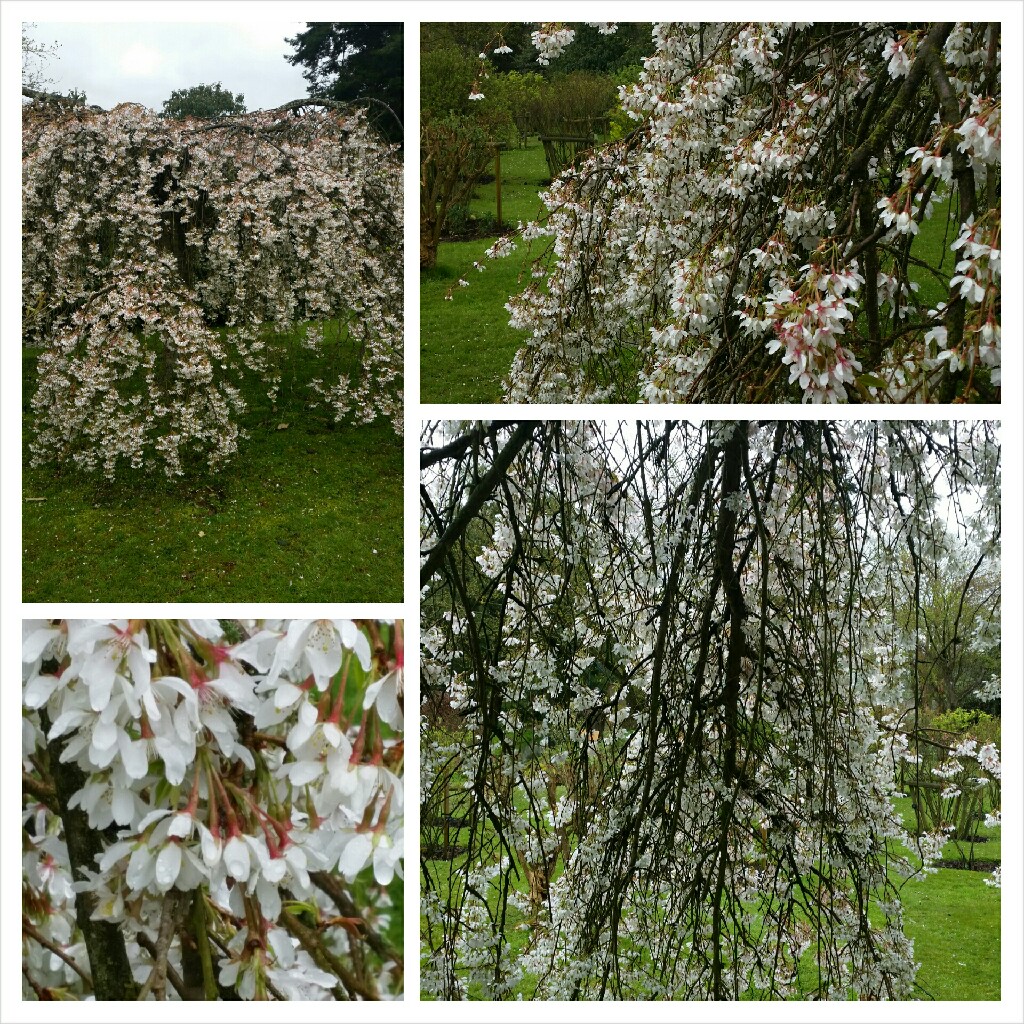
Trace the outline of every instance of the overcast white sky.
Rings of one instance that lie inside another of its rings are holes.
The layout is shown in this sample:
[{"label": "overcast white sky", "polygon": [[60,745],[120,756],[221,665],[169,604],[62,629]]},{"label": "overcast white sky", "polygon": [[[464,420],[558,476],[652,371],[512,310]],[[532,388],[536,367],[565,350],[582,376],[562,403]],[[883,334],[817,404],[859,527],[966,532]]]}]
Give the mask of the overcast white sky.
[{"label": "overcast white sky", "polygon": [[290,65],[285,57],[295,52],[284,40],[305,29],[305,22],[254,19],[236,23],[163,23],[157,22],[67,23],[36,21],[27,33],[39,44],[59,43],[55,56],[45,64],[45,76],[52,80],[51,90],[64,93],[74,88],[85,92],[89,103],[108,109],[124,101],[138,102],[158,111],[173,90],[218,82],[233,93],[243,93],[247,110],[266,109],[307,95],[307,84],[302,76],[302,68]]}]

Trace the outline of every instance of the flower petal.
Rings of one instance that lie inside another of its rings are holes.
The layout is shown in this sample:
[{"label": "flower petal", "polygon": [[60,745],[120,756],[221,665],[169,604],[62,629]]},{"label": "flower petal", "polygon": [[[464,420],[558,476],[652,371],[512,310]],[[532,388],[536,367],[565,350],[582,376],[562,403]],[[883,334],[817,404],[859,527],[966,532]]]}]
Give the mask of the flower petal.
[{"label": "flower petal", "polygon": [[142,779],[148,773],[148,759],[147,744],[145,740],[132,741],[123,731],[118,731],[118,745],[124,767],[130,778],[135,779]]},{"label": "flower petal", "polygon": [[288,774],[289,779],[293,785],[298,786],[304,785],[319,777],[323,773],[324,765],[318,761],[298,761],[291,765]]},{"label": "flower petal", "polygon": [[231,837],[224,849],[224,861],[228,873],[238,881],[247,881],[250,873],[250,856],[248,848],[240,836],[236,835]]},{"label": "flower petal", "polygon": [[293,705],[302,695],[302,690],[294,685],[289,683],[283,683],[277,687],[274,696],[274,707],[279,710]]},{"label": "flower petal", "polygon": [[114,787],[111,807],[113,819],[119,826],[126,826],[130,824],[135,814],[135,801],[134,792],[128,787]]},{"label": "flower petal", "polygon": [[339,860],[338,867],[345,875],[348,881],[352,881],[366,864],[372,850],[372,838],[366,834],[356,834],[346,845]]},{"label": "flower petal", "polygon": [[33,709],[42,707],[48,701],[59,681],[58,677],[53,675],[34,675],[25,686],[23,700],[26,707]]},{"label": "flower petal", "polygon": [[157,857],[155,868],[155,880],[158,890],[165,892],[171,888],[176,880],[181,866],[182,854],[180,845],[174,841],[164,846]]}]

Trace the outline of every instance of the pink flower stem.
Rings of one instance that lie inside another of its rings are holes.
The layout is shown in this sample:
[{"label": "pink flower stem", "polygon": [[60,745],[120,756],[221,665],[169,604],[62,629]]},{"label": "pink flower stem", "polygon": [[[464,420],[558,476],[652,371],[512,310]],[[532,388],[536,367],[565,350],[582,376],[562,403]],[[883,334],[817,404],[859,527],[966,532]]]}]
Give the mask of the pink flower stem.
[{"label": "pink flower stem", "polygon": [[350,652],[344,659],[341,672],[340,684],[329,716],[327,720],[336,725],[340,725],[340,718],[344,703],[344,699],[346,688],[348,671],[351,660]]}]

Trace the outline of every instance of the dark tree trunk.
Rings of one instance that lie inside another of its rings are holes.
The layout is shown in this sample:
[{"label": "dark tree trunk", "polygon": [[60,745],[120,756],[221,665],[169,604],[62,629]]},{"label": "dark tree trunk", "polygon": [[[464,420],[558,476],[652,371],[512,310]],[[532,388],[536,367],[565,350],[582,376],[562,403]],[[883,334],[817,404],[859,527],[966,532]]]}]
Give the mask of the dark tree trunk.
[{"label": "dark tree trunk", "polygon": [[[87,890],[76,893],[76,918],[87,948],[95,999],[100,1000],[135,1000],[139,991],[133,978],[120,925],[109,922],[91,920],[97,905],[96,896]],[[96,856],[102,853],[100,833],[89,826],[86,813],[80,808],[68,809],[69,800],[86,782],[86,776],[77,765],[59,761],[65,745],[60,738],[48,742],[49,768],[54,781],[74,882],[86,881],[82,868],[96,869]],[[40,712],[44,731],[50,728],[49,716]]]}]

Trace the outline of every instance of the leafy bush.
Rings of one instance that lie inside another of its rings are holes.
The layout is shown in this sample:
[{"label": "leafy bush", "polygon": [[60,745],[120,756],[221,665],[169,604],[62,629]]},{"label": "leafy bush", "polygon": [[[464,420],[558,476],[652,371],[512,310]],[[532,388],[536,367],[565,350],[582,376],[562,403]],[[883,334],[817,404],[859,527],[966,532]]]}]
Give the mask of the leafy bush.
[{"label": "leafy bush", "polygon": [[1001,795],[1000,720],[980,710],[956,708],[928,719],[922,732],[925,739],[920,745],[921,766],[912,777],[905,771],[904,783],[914,795],[913,801],[919,833],[945,831],[955,842],[968,844],[963,859],[972,860],[980,826],[988,813],[998,809]]},{"label": "leafy bush", "polygon": [[533,132],[537,134],[556,135],[594,136],[607,134],[608,111],[617,104],[618,92],[614,81],[607,76],[584,72],[574,72],[547,82],[531,102]]},{"label": "leafy bush", "polygon": [[1001,723],[999,719],[979,709],[970,709],[961,707],[936,715],[931,721],[931,726],[936,729],[951,733],[959,737],[970,736],[983,743],[1000,741]]},{"label": "leafy bush", "polygon": [[468,206],[463,204],[459,204],[452,207],[447,211],[443,231],[444,237],[448,239],[470,239],[494,236],[500,232],[495,214],[488,212],[480,214],[472,212]]}]

